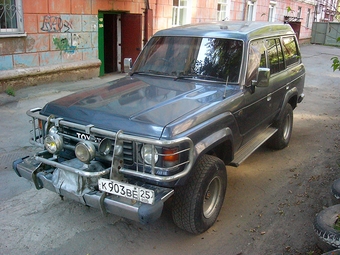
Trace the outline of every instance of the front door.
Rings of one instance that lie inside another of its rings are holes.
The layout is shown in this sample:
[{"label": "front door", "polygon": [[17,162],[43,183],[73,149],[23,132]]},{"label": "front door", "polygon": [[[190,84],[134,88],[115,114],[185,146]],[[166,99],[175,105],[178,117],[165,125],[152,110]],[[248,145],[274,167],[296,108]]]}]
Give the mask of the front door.
[{"label": "front door", "polygon": [[133,63],[135,61],[142,48],[142,14],[119,13],[113,12],[99,12],[98,17],[98,52],[99,58],[102,62],[100,69],[100,74],[101,76],[107,73],[118,72],[123,71],[124,58],[132,58]]}]

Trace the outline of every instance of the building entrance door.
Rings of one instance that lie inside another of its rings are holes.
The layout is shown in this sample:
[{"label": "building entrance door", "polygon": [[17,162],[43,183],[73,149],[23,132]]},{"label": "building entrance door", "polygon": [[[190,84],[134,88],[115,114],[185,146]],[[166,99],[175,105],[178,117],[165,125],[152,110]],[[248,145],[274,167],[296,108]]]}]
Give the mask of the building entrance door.
[{"label": "building entrance door", "polygon": [[101,76],[107,73],[120,72],[123,70],[124,58],[132,58],[133,63],[135,61],[142,48],[142,14],[116,13],[100,12],[98,15],[99,20],[98,35],[98,54],[101,61],[100,74]]}]

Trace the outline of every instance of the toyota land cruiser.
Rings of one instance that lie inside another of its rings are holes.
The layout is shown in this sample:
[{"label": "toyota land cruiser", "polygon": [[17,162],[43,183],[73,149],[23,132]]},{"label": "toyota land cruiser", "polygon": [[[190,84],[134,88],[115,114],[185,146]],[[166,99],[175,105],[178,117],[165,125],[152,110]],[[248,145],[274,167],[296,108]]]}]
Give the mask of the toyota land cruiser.
[{"label": "toyota land cruiser", "polygon": [[296,36],[289,25],[258,22],[216,22],[207,24],[186,25],[157,32],[148,42],[126,77],[112,81],[99,87],[73,94],[46,104],[43,108],[35,108],[26,112],[31,119],[32,127],[30,143],[41,147],[41,151],[35,155],[16,160],[13,164],[14,171],[20,176],[32,181],[37,189],[46,188],[64,197],[73,199],[85,205],[100,209],[104,214],[111,213],[144,223],[152,222],[161,216],[165,200],[171,198],[173,220],[178,227],[195,234],[204,232],[214,224],[218,216],[224,200],[227,183],[226,165],[237,166],[264,142],[275,149],[284,149],[288,144],[292,133],[293,109],[302,101],[305,73]]}]

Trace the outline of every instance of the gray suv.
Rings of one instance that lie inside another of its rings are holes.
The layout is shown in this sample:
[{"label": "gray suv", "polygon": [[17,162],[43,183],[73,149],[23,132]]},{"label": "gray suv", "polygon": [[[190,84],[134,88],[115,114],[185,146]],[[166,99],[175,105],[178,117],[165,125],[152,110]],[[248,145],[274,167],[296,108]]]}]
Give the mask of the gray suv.
[{"label": "gray suv", "polygon": [[263,143],[275,149],[284,149],[288,144],[292,133],[293,111],[302,100],[305,75],[297,40],[293,31],[289,25],[257,22],[218,22],[214,23],[189,25],[169,29],[158,32],[150,39],[126,77],[89,90],[82,91],[48,103],[42,108],[31,109],[27,113],[31,118],[32,128],[30,142],[42,148],[39,153],[13,162],[14,171],[20,176],[32,181],[37,189],[46,188],[64,197],[73,199],[85,205],[100,209],[104,214],[111,213],[144,223],[149,223],[160,217],[165,201],[171,202],[173,219],[178,227],[195,234],[204,232],[214,224],[218,216],[224,200],[227,183],[226,165],[237,166]]}]

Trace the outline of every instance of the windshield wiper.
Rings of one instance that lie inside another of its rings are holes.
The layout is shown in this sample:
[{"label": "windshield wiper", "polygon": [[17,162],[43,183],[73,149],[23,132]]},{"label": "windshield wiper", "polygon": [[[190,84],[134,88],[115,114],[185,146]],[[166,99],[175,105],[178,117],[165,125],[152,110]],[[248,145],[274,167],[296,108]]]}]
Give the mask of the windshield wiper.
[{"label": "windshield wiper", "polygon": [[135,74],[139,74],[152,75],[158,75],[171,76],[168,73],[155,70],[149,70],[147,71],[136,71],[131,73],[131,76]]},{"label": "windshield wiper", "polygon": [[181,75],[176,77],[175,80],[182,79],[200,79],[212,81],[225,82],[227,81],[225,79],[214,76],[207,75],[193,74],[189,74],[187,75]]}]

